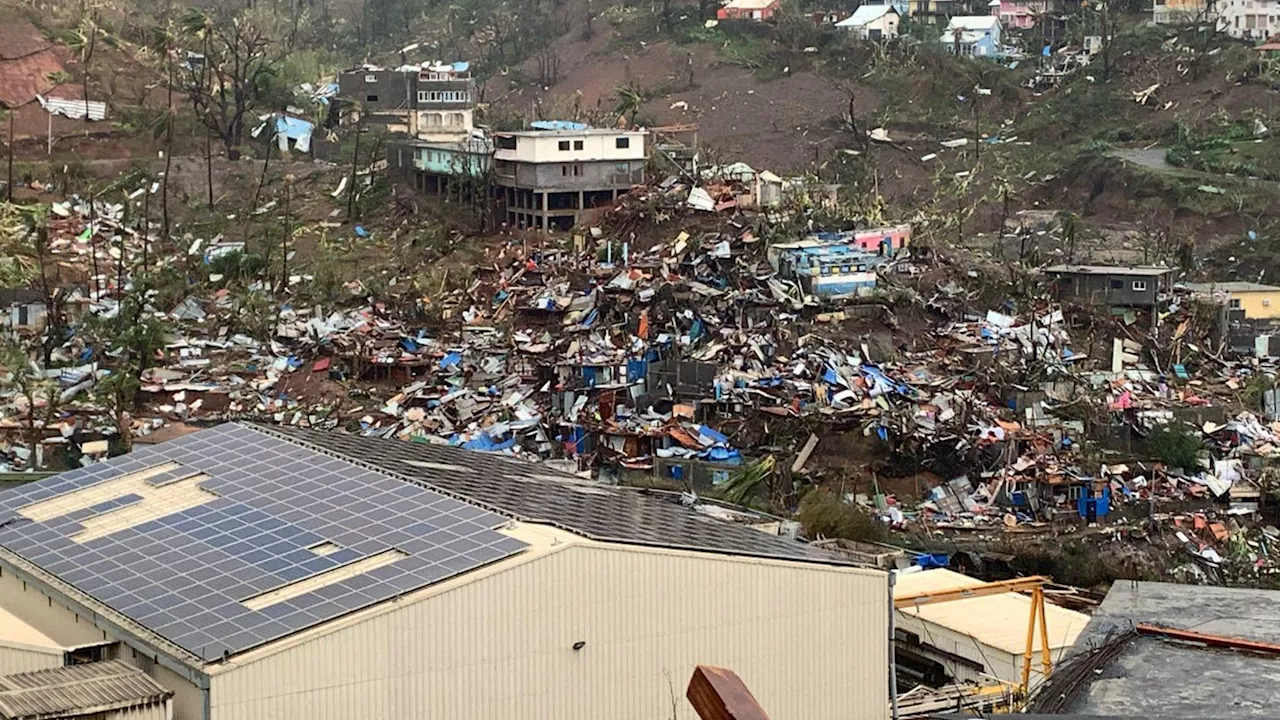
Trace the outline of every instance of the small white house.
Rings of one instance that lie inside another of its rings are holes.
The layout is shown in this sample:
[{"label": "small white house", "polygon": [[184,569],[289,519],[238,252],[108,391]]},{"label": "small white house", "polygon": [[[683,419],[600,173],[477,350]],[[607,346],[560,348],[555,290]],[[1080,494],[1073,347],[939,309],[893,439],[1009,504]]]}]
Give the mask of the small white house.
[{"label": "small white house", "polygon": [[836,27],[845,29],[863,39],[876,40],[894,38],[898,36],[901,14],[891,5],[884,5],[862,5],[848,18],[836,24]]},{"label": "small white house", "polygon": [[983,57],[995,57],[1001,54],[1001,44],[1002,26],[999,18],[991,15],[983,16],[953,16],[940,37],[940,42],[948,52],[964,56]]}]

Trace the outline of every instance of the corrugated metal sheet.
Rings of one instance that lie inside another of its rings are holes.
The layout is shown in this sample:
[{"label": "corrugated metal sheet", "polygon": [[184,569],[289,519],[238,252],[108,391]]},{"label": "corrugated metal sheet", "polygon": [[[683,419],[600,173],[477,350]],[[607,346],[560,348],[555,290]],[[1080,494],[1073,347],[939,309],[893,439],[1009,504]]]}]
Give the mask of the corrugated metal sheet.
[{"label": "corrugated metal sheet", "polygon": [[579,542],[565,534],[561,545],[528,562],[506,561],[485,576],[423,591],[424,599],[405,598],[401,607],[331,631],[320,628],[291,647],[272,648],[231,661],[232,669],[212,675],[212,720],[255,720],[290,717],[312,720],[372,720],[534,718],[695,719],[682,693],[697,663],[734,669],[774,720],[877,720],[887,717],[887,577],[875,571]]},{"label": "corrugated metal sheet", "polygon": [[108,661],[4,676],[0,676],[0,716],[16,720],[20,718],[43,718],[90,712],[99,712],[164,702],[173,695],[139,670],[119,661]]},{"label": "corrugated metal sheet", "polygon": [[91,121],[100,121],[106,118],[107,107],[104,102],[77,100],[39,96],[39,101],[46,111],[55,115],[61,115],[73,119],[83,119],[87,113]]},{"label": "corrugated metal sheet", "polygon": [[[1006,594],[960,600],[900,610],[900,616],[907,615],[970,637],[983,644],[1013,654],[1022,654],[1025,649],[1031,602],[1030,597],[1017,593]],[[896,580],[894,592],[899,597],[926,592],[940,591],[980,585],[981,581],[944,568],[900,575]],[[1090,620],[1087,615],[1046,603],[1046,616],[1050,649],[1070,647]],[[1035,647],[1039,651],[1041,644],[1038,640]]]}]

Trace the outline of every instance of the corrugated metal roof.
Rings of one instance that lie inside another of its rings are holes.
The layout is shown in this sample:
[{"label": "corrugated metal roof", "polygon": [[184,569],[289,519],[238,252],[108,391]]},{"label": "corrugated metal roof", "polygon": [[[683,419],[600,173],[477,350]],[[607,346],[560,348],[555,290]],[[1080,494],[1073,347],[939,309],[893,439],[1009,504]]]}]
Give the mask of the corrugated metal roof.
[{"label": "corrugated metal roof", "polygon": [[108,661],[4,676],[0,676],[0,716],[8,720],[30,720],[63,717],[67,715],[106,711],[162,702],[173,695],[172,691],[165,689],[141,671],[120,661]]},{"label": "corrugated metal roof", "polygon": [[[971,637],[983,644],[1011,653],[1020,654],[1025,651],[1031,600],[1029,596],[1013,592],[1004,594],[946,602],[912,608],[903,608],[900,612]],[[903,597],[919,593],[943,591],[980,585],[984,582],[949,570],[939,568],[915,573],[902,574],[895,580],[894,597]],[[1046,617],[1050,649],[1054,650],[1072,645],[1088,623],[1089,616],[1046,602]],[[1037,638],[1036,647],[1041,647]]]},{"label": "corrugated metal roof", "polygon": [[73,119],[83,119],[87,113],[90,120],[99,121],[105,119],[107,112],[107,105],[102,102],[39,96],[38,99],[47,112],[57,115],[61,115]]}]

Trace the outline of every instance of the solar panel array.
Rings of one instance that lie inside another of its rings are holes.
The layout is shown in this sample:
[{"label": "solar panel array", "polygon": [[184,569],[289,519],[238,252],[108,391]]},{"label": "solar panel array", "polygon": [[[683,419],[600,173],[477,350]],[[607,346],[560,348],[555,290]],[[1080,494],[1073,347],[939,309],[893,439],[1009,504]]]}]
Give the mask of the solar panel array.
[{"label": "solar panel array", "polygon": [[743,555],[843,564],[845,560],[801,542],[769,535],[743,525],[716,520],[658,495],[627,488],[590,483],[539,464],[515,461],[490,453],[478,453],[451,447],[273,425],[262,431],[396,473],[529,522],[549,523],[596,540],[673,547]]},{"label": "solar panel array", "polygon": [[[202,659],[210,660],[236,653],[509,556],[524,549],[526,544],[495,531],[506,519],[466,503],[239,425],[226,424],[99,464],[95,464],[0,493],[0,545]],[[174,461],[182,467],[147,479],[155,486],[200,473],[210,476],[198,486],[216,496],[201,504],[80,543],[73,539],[86,519],[145,502],[139,495],[123,495],[40,523],[21,517],[20,508]],[[408,556],[256,611],[242,604],[247,599],[394,548]],[[324,555],[311,550],[326,542]]]}]

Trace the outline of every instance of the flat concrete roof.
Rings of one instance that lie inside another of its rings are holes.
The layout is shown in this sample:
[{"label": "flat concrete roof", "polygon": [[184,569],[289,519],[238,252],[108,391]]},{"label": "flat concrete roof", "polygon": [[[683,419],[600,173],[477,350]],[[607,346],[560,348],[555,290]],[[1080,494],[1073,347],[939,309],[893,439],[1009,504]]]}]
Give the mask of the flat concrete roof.
[{"label": "flat concrete roof", "polygon": [[[1129,642],[1124,651],[1091,682],[1069,709],[1074,714],[1122,717],[1197,718],[1274,718],[1280,699],[1280,660],[1221,649],[1211,649],[1143,635]],[[1143,623],[1269,642],[1280,642],[1280,591],[1144,582],[1116,581],[1073,649],[1079,652],[1103,641],[1109,632]]]},{"label": "flat concrete roof", "polygon": [[1164,267],[1138,266],[1117,266],[1060,264],[1047,267],[1043,271],[1047,273],[1063,274],[1110,275],[1116,274],[1125,275],[1158,276],[1174,272],[1174,268]]}]

